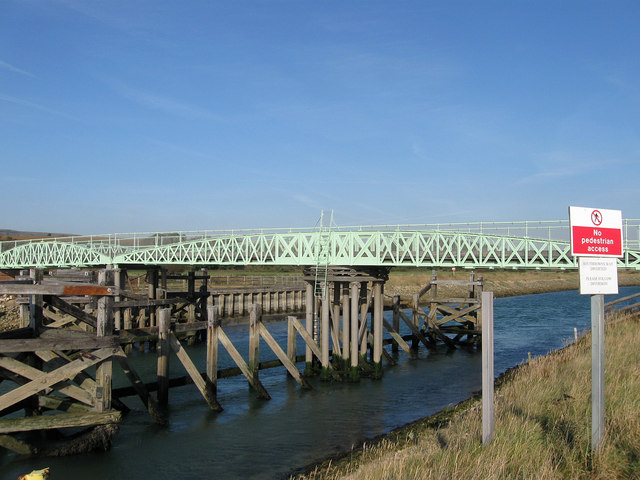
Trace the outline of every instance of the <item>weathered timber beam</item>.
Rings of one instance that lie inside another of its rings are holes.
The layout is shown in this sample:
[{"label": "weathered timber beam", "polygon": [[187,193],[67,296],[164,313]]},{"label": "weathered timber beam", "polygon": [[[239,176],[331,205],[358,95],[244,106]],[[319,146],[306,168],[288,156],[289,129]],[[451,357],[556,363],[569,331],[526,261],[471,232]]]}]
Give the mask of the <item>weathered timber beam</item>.
[{"label": "weathered timber beam", "polygon": [[427,300],[431,303],[438,303],[442,304],[446,303],[467,304],[478,304],[479,300],[471,298],[457,297],[440,297]]},{"label": "weathered timber beam", "polygon": [[36,453],[36,448],[33,446],[27,443],[17,439],[9,435],[0,435],[0,446],[15,453],[22,455],[30,455]]},{"label": "weathered timber beam", "polygon": [[478,281],[456,280],[431,280],[429,284],[436,285],[450,285],[473,286],[480,286],[485,283],[482,281]]},{"label": "weathered timber beam", "polygon": [[172,297],[174,298],[160,299],[144,299],[128,300],[119,302],[115,302],[113,305],[114,308],[122,308],[143,307],[162,306],[175,304],[182,303],[190,303],[191,300],[181,297]]},{"label": "weathered timber beam", "polygon": [[[126,355],[120,347],[118,354],[114,356],[114,357],[131,383],[133,388],[147,409],[155,423],[162,425],[166,424],[166,419],[164,418],[158,405],[150,394],[148,390],[138,374],[129,363]],[[116,403],[121,403],[118,399]]]},{"label": "weathered timber beam", "polygon": [[46,284],[22,285],[6,285],[0,284],[0,294],[21,295],[54,295],[58,296],[81,295],[108,296],[112,296],[119,293],[117,288],[110,286],[84,285]]},{"label": "weathered timber beam", "polygon": [[388,321],[383,319],[383,325],[404,351],[412,358],[415,358],[415,353],[404,340]]},{"label": "weathered timber beam", "polygon": [[[13,372],[30,380],[35,380],[41,377],[45,373],[35,368],[18,361],[10,357],[0,356],[0,367]],[[51,386],[56,390],[85,404],[93,406],[94,400],[90,393],[77,386],[69,384],[67,380],[66,382]]]},{"label": "weathered timber beam", "polygon": [[466,317],[467,316],[474,311],[479,309],[481,305],[477,304],[468,307],[461,310],[454,309],[450,307],[443,305],[438,307],[438,309],[442,310],[448,314],[439,320],[437,324],[442,325],[450,321],[456,320],[462,317]]},{"label": "weathered timber beam", "polygon": [[258,326],[260,335],[280,360],[287,370],[301,387],[308,390],[311,389],[311,385],[301,375],[296,367],[270,333],[261,321]]},{"label": "weathered timber beam", "polygon": [[0,413],[12,405],[30,396],[38,393],[62,381],[70,379],[82,371],[109,358],[116,353],[118,349],[114,348],[103,348],[92,353],[88,353],[82,356],[70,363],[51,372],[42,374],[41,377],[0,396]]},{"label": "weathered timber beam", "polygon": [[27,431],[92,426],[120,422],[122,418],[122,413],[113,409],[112,411],[101,412],[47,415],[20,418],[0,419],[0,434],[4,434]]},{"label": "weathered timber beam", "polygon": [[57,410],[72,413],[85,413],[93,410],[92,407],[74,401],[68,397],[62,397],[54,395],[38,395],[38,403],[39,407],[51,410]]},{"label": "weathered timber beam", "polygon": [[429,349],[433,349],[433,345],[431,345],[420,331],[406,315],[404,312],[400,311],[400,317],[411,330],[416,338],[425,345],[425,347]]},{"label": "weathered timber beam", "polygon": [[97,326],[97,319],[78,307],[69,303],[62,299],[56,296],[45,296],[44,301],[55,308],[67,314],[72,316],[96,329]]},{"label": "weathered timber beam", "polygon": [[[381,349],[381,356],[383,356],[391,366],[393,366],[397,363],[393,358],[385,349]],[[368,339],[369,343],[373,345],[374,341],[374,337],[372,333],[368,332]]]},{"label": "weathered timber beam", "polygon": [[221,327],[219,328],[218,335],[219,340],[247,379],[250,385],[257,393],[259,397],[267,400],[271,398],[270,396],[258,378],[254,378],[247,364]]},{"label": "weathered timber beam", "polygon": [[[244,375],[240,368],[236,366],[218,370],[217,379],[226,378],[230,378],[235,376]],[[192,384],[193,380],[188,374],[180,377],[174,377],[169,379],[169,388],[179,387]],[[133,387],[120,387],[113,389],[112,395],[119,398],[138,395],[136,391]],[[275,359],[259,363],[259,370],[282,367],[283,365],[279,359]],[[150,392],[158,391],[158,386],[157,382],[144,383],[145,388]],[[299,354],[296,358],[296,363],[304,361],[306,356]],[[203,379],[205,374],[202,372]]]},{"label": "weathered timber beam", "polygon": [[197,369],[174,334],[169,331],[169,342],[172,349],[180,361],[207,403],[212,410],[217,411],[222,411],[222,408],[215,398],[209,390],[203,376]]},{"label": "weathered timber beam", "polygon": [[0,354],[8,353],[33,352],[43,350],[51,350],[55,351],[66,350],[82,350],[114,347],[118,342],[118,337],[108,337],[92,337],[70,338],[40,338],[0,340]]},{"label": "weathered timber beam", "polygon": [[0,332],[0,339],[4,340],[26,338],[33,338],[33,330],[29,327],[25,327],[23,328],[9,330],[4,332]]}]

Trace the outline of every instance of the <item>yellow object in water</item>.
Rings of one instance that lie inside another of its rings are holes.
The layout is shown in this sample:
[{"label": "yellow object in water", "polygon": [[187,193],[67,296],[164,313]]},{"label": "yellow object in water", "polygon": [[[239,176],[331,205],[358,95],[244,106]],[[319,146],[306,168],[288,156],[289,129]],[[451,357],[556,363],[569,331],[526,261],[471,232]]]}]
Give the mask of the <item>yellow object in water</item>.
[{"label": "yellow object in water", "polygon": [[48,466],[47,468],[40,470],[35,470],[28,474],[18,477],[18,480],[45,480],[49,478],[49,475],[50,469]]}]

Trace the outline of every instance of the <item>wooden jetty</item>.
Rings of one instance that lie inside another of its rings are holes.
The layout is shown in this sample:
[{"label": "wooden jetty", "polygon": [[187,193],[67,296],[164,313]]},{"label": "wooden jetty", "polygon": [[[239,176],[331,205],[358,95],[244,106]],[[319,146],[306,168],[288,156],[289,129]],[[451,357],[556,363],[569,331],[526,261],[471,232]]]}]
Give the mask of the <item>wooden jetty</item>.
[{"label": "wooden jetty", "polygon": [[[0,294],[21,295],[21,328],[0,334],[0,411],[0,446],[19,453],[75,454],[88,439],[91,448],[107,448],[127,407],[122,399],[137,394],[155,423],[166,424],[171,387],[193,384],[213,411],[223,411],[217,397],[219,379],[242,374],[258,397],[266,400],[271,397],[260,380],[261,369],[283,366],[302,389],[310,389],[309,377],[319,375],[322,380],[357,380],[362,376],[381,379],[383,358],[392,365],[400,349],[413,358],[421,345],[432,350],[442,343],[448,348],[477,345],[481,331],[481,304],[482,278],[471,274],[467,281],[438,280],[435,274],[424,288],[403,305],[399,296],[392,297],[393,316],[391,322],[384,319],[384,285],[388,276],[388,268],[355,269],[348,267],[328,267],[321,272],[316,267],[305,270],[304,286],[239,289],[209,289],[207,270],[171,273],[161,268],[150,268],[145,275],[145,288],[134,288],[126,269],[108,268],[97,271],[79,270],[51,270],[46,276],[41,268],[21,272],[10,282],[0,282]],[[225,331],[225,316],[249,314],[249,353],[245,359]],[[133,347],[157,355],[157,374],[155,379],[141,379],[128,357]],[[287,344],[280,346],[263,321],[265,312],[280,312],[287,320]],[[199,371],[185,346],[196,341],[206,342],[206,371]],[[52,448],[32,432],[73,431],[62,445]],[[112,388],[113,368],[120,368],[130,383],[128,387]],[[225,349],[236,365],[222,370],[218,366],[219,348]],[[261,339],[278,359],[260,362]],[[188,374],[183,377],[171,377],[171,362],[179,361]],[[453,297],[445,292],[449,286],[463,287],[466,295]],[[287,312],[305,309],[303,320]],[[171,289],[172,282],[182,285],[179,290]],[[405,325],[409,334],[401,335],[401,325]],[[302,373],[296,365],[303,362],[305,367]],[[299,341],[305,352],[296,351]]]}]

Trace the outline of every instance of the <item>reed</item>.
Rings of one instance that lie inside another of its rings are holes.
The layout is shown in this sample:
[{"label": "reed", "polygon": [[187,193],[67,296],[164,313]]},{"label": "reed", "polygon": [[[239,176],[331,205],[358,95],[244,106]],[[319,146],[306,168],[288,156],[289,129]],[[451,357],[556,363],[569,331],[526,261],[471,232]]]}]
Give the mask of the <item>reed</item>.
[{"label": "reed", "polygon": [[611,322],[606,329],[606,435],[600,450],[595,454],[591,453],[590,441],[591,433],[590,335],[583,336],[577,343],[513,369],[502,378],[496,390],[496,421],[494,442],[485,448],[481,442],[481,402],[477,399],[472,399],[443,415],[450,419],[425,420],[399,430],[381,440],[350,453],[347,457],[320,466],[297,478],[304,479],[433,479],[465,478],[492,479],[516,478],[521,479],[559,478],[584,479],[640,478],[640,346],[640,321],[637,316],[618,322]]}]

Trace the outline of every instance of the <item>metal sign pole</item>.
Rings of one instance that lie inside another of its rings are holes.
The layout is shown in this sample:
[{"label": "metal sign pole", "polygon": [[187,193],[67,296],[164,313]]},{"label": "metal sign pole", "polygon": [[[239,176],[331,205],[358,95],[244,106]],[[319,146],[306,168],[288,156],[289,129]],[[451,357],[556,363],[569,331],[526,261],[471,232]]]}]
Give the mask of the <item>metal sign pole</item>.
[{"label": "metal sign pole", "polygon": [[604,326],[604,294],[591,295],[591,321],[592,343],[592,451],[595,452],[599,447],[603,439],[605,428],[605,380],[604,376],[605,368],[605,350],[604,341],[605,337]]},{"label": "metal sign pole", "polygon": [[482,301],[482,410],[482,439],[483,445],[487,445],[491,443],[494,435],[494,419],[495,415],[494,392],[494,361],[493,318],[493,292],[482,292],[481,303]]}]

